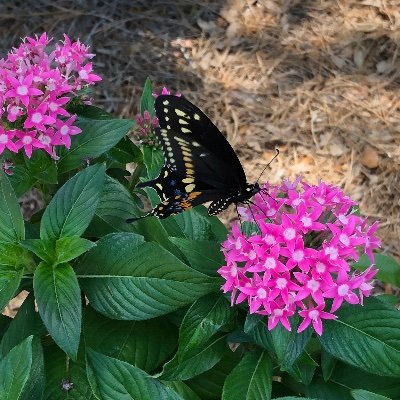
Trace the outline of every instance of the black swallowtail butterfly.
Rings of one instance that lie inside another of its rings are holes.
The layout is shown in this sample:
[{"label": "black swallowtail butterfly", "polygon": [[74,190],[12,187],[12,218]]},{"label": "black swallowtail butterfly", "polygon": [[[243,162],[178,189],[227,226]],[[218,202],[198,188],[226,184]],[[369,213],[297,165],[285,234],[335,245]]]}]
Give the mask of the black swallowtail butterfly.
[{"label": "black swallowtail butterfly", "polygon": [[179,97],[171,95],[159,95],[155,101],[155,109],[159,122],[159,127],[155,129],[156,136],[161,145],[165,159],[165,163],[158,178],[151,181],[140,183],[138,187],[151,187],[156,190],[162,202],[142,217],[127,220],[128,223],[147,216],[156,216],[161,219],[179,213],[197,205],[211,201],[208,211],[209,215],[215,215],[227,208],[230,204],[247,203],[253,195],[259,192],[260,188],[258,184],[248,184],[243,168],[235,152],[223,135],[204,113],[183,97]]}]

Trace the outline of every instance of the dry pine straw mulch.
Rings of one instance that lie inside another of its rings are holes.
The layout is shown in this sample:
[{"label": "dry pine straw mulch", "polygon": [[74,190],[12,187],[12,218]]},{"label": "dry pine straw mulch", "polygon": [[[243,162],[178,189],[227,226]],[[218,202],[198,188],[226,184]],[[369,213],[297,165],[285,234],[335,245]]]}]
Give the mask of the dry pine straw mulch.
[{"label": "dry pine straw mulch", "polygon": [[[96,89],[96,103],[119,116],[131,118],[136,115],[139,96],[146,76],[150,76],[157,87],[167,86],[174,91],[179,91],[205,111],[227,136],[243,163],[250,182],[254,181],[277,147],[282,151],[263,177],[276,184],[284,177],[293,179],[299,174],[314,184],[320,179],[341,186],[347,194],[360,203],[362,214],[381,221],[379,235],[383,241],[383,251],[400,259],[400,65],[399,56],[400,34],[400,6],[397,0],[203,0],[196,2],[186,0],[120,1],[40,0],[33,2],[6,0],[0,6],[0,49],[4,52],[25,35],[45,31],[60,39],[64,32],[89,44],[96,54],[95,69],[105,78]],[[233,211],[224,215],[226,221],[235,215]]]}]

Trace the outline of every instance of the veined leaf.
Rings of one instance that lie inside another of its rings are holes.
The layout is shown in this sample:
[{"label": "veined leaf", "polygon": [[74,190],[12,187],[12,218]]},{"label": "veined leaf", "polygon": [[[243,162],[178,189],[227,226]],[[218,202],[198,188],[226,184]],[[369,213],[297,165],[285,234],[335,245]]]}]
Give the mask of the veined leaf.
[{"label": "veined leaf", "polygon": [[47,207],[41,220],[40,235],[42,239],[56,239],[66,236],[80,236],[86,229],[94,215],[102,190],[105,172],[105,165],[95,165],[85,169],[77,174],[63,185],[55,195]]},{"label": "veined leaf", "polygon": [[215,278],[208,277],[190,268],[156,243],[145,243],[142,236],[132,233],[117,233],[105,236],[97,242],[97,247],[88,252],[77,269],[77,273],[83,288],[93,308],[101,313],[114,319],[142,320],[153,318],[170,312],[191,303],[201,296],[219,289]]}]

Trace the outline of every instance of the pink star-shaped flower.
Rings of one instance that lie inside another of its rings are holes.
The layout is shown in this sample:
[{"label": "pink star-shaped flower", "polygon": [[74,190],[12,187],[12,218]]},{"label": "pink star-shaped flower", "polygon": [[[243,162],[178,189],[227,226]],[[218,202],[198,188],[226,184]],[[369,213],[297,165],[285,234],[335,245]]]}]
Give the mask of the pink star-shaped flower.
[{"label": "pink star-shaped flower", "polygon": [[19,151],[15,144],[12,140],[15,135],[15,130],[5,131],[0,125],[0,154],[2,154],[6,148],[11,151],[15,153]]},{"label": "pink star-shaped flower", "polygon": [[338,317],[328,312],[323,311],[325,304],[321,304],[317,306],[310,306],[307,308],[303,306],[303,310],[299,312],[299,315],[304,318],[298,328],[297,333],[299,333],[303,331],[312,323],[314,329],[316,333],[320,336],[322,335],[323,327],[322,323],[322,319],[334,320]]},{"label": "pink star-shaped flower", "polygon": [[18,79],[10,75],[9,74],[8,79],[12,87],[12,88],[5,93],[5,98],[13,97],[17,100],[21,101],[26,108],[29,105],[31,96],[37,96],[43,94],[43,92],[36,88],[32,87],[33,79],[33,75],[28,75],[24,77]]}]

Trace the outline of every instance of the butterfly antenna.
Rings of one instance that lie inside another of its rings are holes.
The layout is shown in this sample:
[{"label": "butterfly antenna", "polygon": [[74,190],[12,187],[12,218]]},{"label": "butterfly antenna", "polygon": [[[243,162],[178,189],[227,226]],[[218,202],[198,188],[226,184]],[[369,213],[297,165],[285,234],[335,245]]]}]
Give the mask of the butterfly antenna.
[{"label": "butterfly antenna", "polygon": [[264,168],[260,174],[256,182],[257,184],[262,175],[270,164],[274,161],[274,159],[278,156],[280,152],[278,148],[276,148],[276,153],[273,157]]}]

